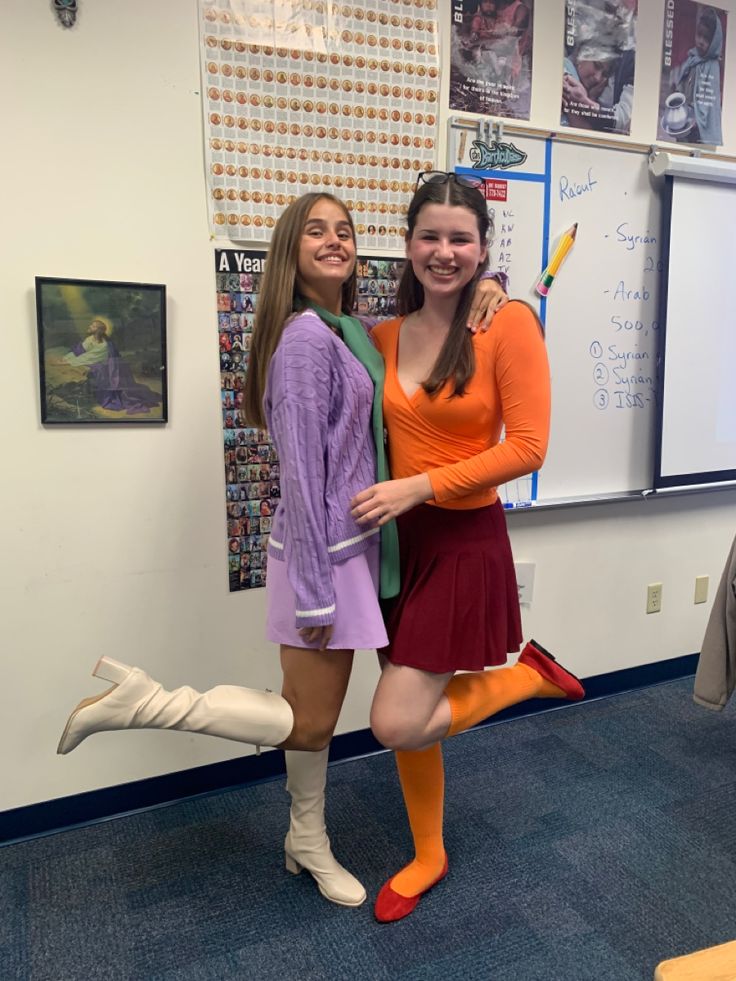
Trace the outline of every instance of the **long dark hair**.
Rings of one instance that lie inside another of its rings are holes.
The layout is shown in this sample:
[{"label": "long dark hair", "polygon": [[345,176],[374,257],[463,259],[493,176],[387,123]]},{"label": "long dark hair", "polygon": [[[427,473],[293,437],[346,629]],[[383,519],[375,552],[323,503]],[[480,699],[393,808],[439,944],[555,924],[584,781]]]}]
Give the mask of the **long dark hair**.
[{"label": "long dark hair", "polygon": [[[448,334],[429,375],[421,384],[428,395],[435,396],[450,379],[455,384],[450,397],[462,396],[475,370],[475,359],[471,333],[467,328],[467,322],[476,286],[483,271],[488,268],[487,254],[473,277],[461,291],[455,313]],[[419,213],[424,206],[430,204],[445,204],[469,209],[476,217],[481,245],[486,245],[492,226],[485,199],[477,188],[458,183],[451,174],[446,181],[428,181],[419,186],[410,203],[407,216],[407,239],[412,238]],[[411,262],[406,261],[397,294],[397,310],[400,315],[406,315],[420,309],[424,302],[424,289],[414,273]]]},{"label": "long dark hair", "polygon": [[[266,429],[263,402],[269,365],[290,315],[294,312],[297,302],[297,279],[299,251],[303,232],[311,210],[319,200],[326,199],[335,203],[343,210],[351,229],[353,240],[355,235],[352,219],[344,203],[331,194],[316,192],[303,195],[290,204],[279,217],[273,233],[264,272],[255,315],[252,341],[243,399],[244,413],[249,426]],[[357,277],[354,269],[342,287],[342,312],[351,312],[355,304]]]}]

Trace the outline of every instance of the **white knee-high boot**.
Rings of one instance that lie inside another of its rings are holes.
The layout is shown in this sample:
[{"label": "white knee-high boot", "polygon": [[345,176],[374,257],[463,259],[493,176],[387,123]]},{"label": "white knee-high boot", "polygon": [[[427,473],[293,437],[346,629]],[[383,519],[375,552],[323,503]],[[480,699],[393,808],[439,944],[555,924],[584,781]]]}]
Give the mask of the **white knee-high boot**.
[{"label": "white knee-high boot", "polygon": [[305,868],[314,877],[323,896],[333,902],[348,906],[359,906],[365,901],[366,893],[360,882],[338,863],[332,854],[324,820],[328,749],[318,752],[286,750],[287,789],[291,796],[290,828],[285,841],[286,869],[296,875]]},{"label": "white knee-high boot", "polygon": [[293,712],[288,702],[280,694],[232,686],[217,686],[202,694],[187,686],[169,692],[139,668],[128,666],[104,656],[95,667],[92,675],[114,683],[114,687],[101,695],[83,700],[70,715],[57,749],[58,754],[66,754],[75,748],[88,736],[96,732],[129,729],[173,729],[207,734],[260,746],[277,746],[287,738],[293,727]]}]

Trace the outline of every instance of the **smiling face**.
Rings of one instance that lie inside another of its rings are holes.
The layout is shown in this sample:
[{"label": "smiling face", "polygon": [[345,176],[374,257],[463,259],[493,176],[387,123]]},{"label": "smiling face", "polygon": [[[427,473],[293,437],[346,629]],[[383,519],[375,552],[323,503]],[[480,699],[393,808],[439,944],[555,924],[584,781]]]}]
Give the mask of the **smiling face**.
[{"label": "smiling face", "polygon": [[333,200],[324,198],[317,201],[309,212],[300,240],[297,271],[297,284],[301,294],[328,309],[334,308],[335,298],[339,298],[343,284],[347,281],[354,269],[356,258],[356,247],[351,224],[346,211]]},{"label": "smiling face", "polygon": [[481,240],[477,217],[469,208],[428,202],[419,211],[411,237],[407,240],[406,253],[416,277],[423,287],[426,296],[447,297],[459,293],[475,274],[479,265],[486,257],[486,245]]}]

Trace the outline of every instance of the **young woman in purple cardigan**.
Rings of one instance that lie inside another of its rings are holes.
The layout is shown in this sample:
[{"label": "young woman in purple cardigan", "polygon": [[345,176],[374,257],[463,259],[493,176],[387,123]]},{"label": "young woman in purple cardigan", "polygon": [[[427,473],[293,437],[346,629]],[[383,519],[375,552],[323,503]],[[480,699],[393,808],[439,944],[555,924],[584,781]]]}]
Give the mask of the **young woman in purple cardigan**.
[{"label": "young woman in purple cardigan", "polygon": [[[378,603],[379,577],[384,596],[397,592],[397,555],[391,555],[391,528],[365,530],[351,517],[350,498],[386,475],[381,410],[383,363],[361,326],[345,313],[354,307],[356,247],[353,223],[344,205],[331,195],[308,194],[288,206],[275,228],[258,303],[244,402],[249,424],[269,430],[278,451],[281,470],[281,499],[271,530],[267,584],[267,636],[279,645],[284,679],[281,695],[233,686],[218,686],[202,694],[186,686],[169,692],[142,670],[103,656],[92,673],[115,684],[109,691],[80,703],[69,718],[57,752],[68,753],[94,732],[138,728],[176,729],[286,749],[287,788],[292,798],[290,826],[285,843],[286,867],[295,873],[307,868],[328,900],[353,907],[365,900],[365,889],[332,855],[323,817],[328,748],[345,696],[355,649],[382,647],[388,642]],[[483,295],[472,313],[505,300],[505,293],[490,279],[478,288]]]}]

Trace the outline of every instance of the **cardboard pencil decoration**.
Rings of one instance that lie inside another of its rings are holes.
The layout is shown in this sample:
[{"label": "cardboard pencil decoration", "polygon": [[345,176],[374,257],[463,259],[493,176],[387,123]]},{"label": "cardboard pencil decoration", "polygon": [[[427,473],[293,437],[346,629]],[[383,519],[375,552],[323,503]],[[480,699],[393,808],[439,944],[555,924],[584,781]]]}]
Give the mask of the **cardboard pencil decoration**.
[{"label": "cardboard pencil decoration", "polygon": [[573,226],[564,233],[547,267],[542,273],[536,286],[536,290],[540,296],[546,297],[553,283],[558,271],[572,247],[576,238],[578,223],[576,222]]}]

